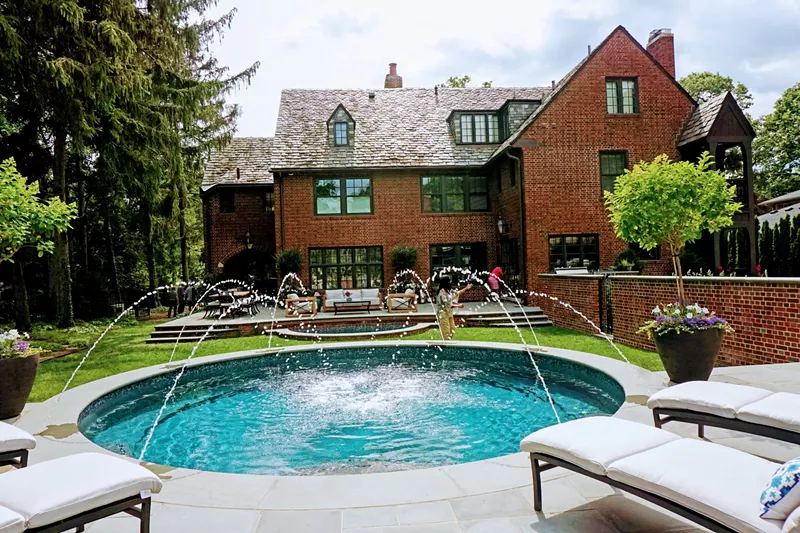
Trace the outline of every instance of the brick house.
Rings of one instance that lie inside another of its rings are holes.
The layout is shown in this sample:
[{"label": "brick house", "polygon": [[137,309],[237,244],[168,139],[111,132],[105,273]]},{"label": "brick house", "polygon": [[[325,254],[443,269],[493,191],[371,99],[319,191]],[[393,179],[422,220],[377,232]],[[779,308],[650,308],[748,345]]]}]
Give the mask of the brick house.
[{"label": "brick house", "polygon": [[[744,160],[741,176],[732,176],[745,207],[737,222],[754,240],[751,159],[752,127],[729,94],[699,106],[675,80],[673,35],[667,30],[653,31],[645,49],[621,25],[560,81],[544,87],[514,88],[406,88],[392,63],[383,90],[283,90],[274,139],[239,140],[210,159],[205,186],[206,262],[213,273],[231,272],[226,263],[245,250],[245,227],[261,252],[297,248],[303,253],[302,279],[314,289],[369,286],[384,287],[392,280],[391,251],[402,244],[417,247],[422,278],[443,265],[466,266],[484,271],[500,264],[510,284],[530,290],[540,287],[537,274],[564,267],[609,268],[629,245],[615,237],[602,200],[603,191],[613,186],[615,177],[640,160],[651,160],[664,152],[673,159],[694,158],[705,148],[720,156],[730,147],[740,147]],[[220,194],[256,195],[270,194],[269,212],[242,199],[248,212],[221,213]],[[669,257],[638,251],[646,261],[645,273],[668,273]],[[241,172],[261,161],[257,185]],[[274,214],[274,228],[258,229]]]}]

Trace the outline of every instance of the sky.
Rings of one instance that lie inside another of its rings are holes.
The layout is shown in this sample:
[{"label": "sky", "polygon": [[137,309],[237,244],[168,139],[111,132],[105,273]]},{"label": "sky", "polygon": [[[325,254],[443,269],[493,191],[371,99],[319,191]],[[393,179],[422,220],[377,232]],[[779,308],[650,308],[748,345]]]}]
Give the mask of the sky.
[{"label": "sky", "polygon": [[623,25],[639,42],[646,43],[650,29],[671,28],[675,36],[677,78],[692,72],[710,70],[747,84],[755,99],[750,113],[756,117],[770,112],[780,93],[800,81],[800,0],[533,0],[500,2],[465,0],[284,0],[221,0],[207,15],[214,18],[235,8],[237,12],[223,39],[212,46],[216,57],[234,73],[260,61],[260,67],[250,86],[235,91],[228,99],[241,107],[237,136],[269,136],[273,135],[282,88],[382,88],[389,62],[396,62],[405,87],[432,87],[455,75],[470,75],[474,86],[491,79],[494,86],[541,86],[562,78],[587,52],[587,45],[597,46],[617,25]]}]

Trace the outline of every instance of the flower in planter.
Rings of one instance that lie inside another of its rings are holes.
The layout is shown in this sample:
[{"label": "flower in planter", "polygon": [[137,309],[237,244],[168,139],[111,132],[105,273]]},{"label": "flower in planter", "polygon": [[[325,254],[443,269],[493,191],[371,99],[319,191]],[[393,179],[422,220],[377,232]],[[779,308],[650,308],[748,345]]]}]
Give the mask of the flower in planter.
[{"label": "flower in planter", "polygon": [[31,348],[29,341],[28,343],[29,335],[26,333],[19,333],[15,328],[7,331],[0,330],[0,359],[8,359],[25,357],[41,352],[36,348]]},{"label": "flower in planter", "polygon": [[651,338],[655,335],[662,335],[673,331],[679,333],[683,332],[692,333],[696,331],[711,329],[717,329],[727,332],[734,332],[733,328],[728,324],[726,320],[709,311],[707,307],[702,307],[697,303],[685,306],[677,303],[662,306],[656,306],[652,311],[654,318],[646,323],[638,332],[645,333]]}]

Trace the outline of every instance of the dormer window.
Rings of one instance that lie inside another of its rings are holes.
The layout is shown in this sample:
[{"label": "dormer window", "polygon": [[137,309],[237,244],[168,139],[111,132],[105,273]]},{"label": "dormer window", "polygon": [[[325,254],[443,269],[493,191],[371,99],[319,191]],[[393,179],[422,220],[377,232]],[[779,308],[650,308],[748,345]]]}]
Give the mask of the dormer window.
[{"label": "dormer window", "polygon": [[327,123],[327,127],[328,145],[332,147],[344,147],[353,146],[354,137],[356,129],[356,123],[352,116],[342,104],[339,104],[333,112]]},{"label": "dormer window", "polygon": [[334,142],[335,146],[345,146],[349,144],[348,139],[348,126],[347,122],[335,122],[334,127]]},{"label": "dormer window", "polygon": [[499,126],[497,114],[492,113],[462,113],[459,118],[460,144],[477,144],[496,143],[500,142],[499,135]]}]

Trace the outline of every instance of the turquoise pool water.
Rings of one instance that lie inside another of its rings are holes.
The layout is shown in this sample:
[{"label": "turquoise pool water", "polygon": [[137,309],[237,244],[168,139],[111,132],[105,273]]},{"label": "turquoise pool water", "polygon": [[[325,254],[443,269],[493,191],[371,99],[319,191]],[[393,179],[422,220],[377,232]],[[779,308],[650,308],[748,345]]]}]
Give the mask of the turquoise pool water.
[{"label": "turquoise pool water", "polygon": [[363,325],[335,326],[311,327],[292,330],[305,333],[334,334],[367,334],[388,331],[401,330],[410,326],[399,324],[364,324]]},{"label": "turquoise pool water", "polygon": [[[188,369],[162,418],[144,459],[150,462],[202,470],[248,474],[303,475],[387,471],[476,461],[519,451],[519,440],[532,431],[557,423],[526,352],[450,347],[380,346],[291,352],[205,365]],[[171,373],[138,382],[100,398],[81,413],[79,428],[89,439],[111,451],[137,457],[175,374]],[[625,399],[621,386],[607,375],[582,365],[539,354],[535,355],[563,420],[615,412]]]}]

